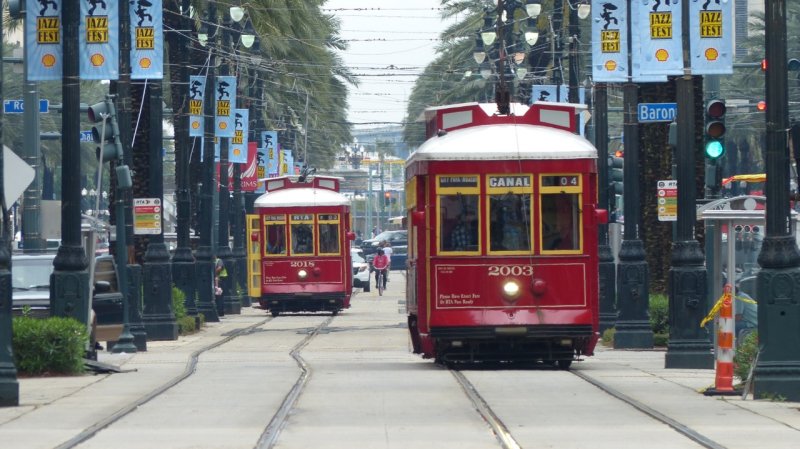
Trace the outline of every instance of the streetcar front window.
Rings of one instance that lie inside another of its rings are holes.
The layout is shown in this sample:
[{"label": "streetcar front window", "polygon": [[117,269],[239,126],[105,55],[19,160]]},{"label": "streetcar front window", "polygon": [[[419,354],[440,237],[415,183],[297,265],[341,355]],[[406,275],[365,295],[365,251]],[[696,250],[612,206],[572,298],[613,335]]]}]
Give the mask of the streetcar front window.
[{"label": "streetcar front window", "polygon": [[507,193],[502,195],[489,195],[490,216],[489,229],[490,238],[489,247],[489,252],[518,251],[529,252],[531,248],[530,206],[531,194],[521,194]]},{"label": "streetcar front window", "polygon": [[314,238],[313,215],[309,214],[296,214],[291,216],[290,230],[291,248],[293,255],[312,255],[314,251]]},{"label": "streetcar front window", "polygon": [[542,251],[548,251],[580,250],[579,209],[579,195],[567,193],[541,195],[542,228]]},{"label": "streetcar front window", "polygon": [[451,195],[439,195],[439,218],[440,234],[439,251],[444,252],[475,252],[479,251],[478,242],[478,232],[480,225],[478,211],[478,195],[471,195],[455,194]]},{"label": "streetcar front window", "polygon": [[267,247],[266,248],[267,254],[276,255],[286,255],[286,228],[284,223],[278,224],[266,224]]},{"label": "streetcar front window", "polygon": [[339,229],[338,214],[320,214],[318,217],[319,254],[340,254],[339,237]]}]

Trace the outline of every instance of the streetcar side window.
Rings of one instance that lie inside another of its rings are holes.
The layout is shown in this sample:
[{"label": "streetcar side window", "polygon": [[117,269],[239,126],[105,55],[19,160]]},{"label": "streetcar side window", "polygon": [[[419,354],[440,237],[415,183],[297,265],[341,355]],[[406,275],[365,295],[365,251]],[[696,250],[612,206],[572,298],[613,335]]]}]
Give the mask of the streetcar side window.
[{"label": "streetcar side window", "polygon": [[318,217],[319,254],[340,254],[339,237],[339,214],[319,214]]},{"label": "streetcar side window", "polygon": [[478,242],[478,231],[480,226],[478,212],[478,195],[471,195],[454,194],[456,195],[439,195],[439,208],[440,244],[440,252],[475,252],[479,251]]},{"label": "streetcar side window", "polygon": [[264,233],[265,239],[265,246],[264,251],[267,256],[275,256],[286,255],[287,251],[286,238],[286,232],[285,215],[269,215],[264,217],[265,223]]},{"label": "streetcar side window", "polygon": [[580,213],[581,197],[581,179],[579,175],[554,175],[542,176],[541,188],[540,209],[540,236],[541,252],[546,253],[550,252],[557,253],[574,254],[581,251],[581,217]]},{"label": "streetcar side window", "polygon": [[296,214],[291,216],[290,233],[292,255],[312,255],[314,251],[314,240],[313,215],[309,214]]}]

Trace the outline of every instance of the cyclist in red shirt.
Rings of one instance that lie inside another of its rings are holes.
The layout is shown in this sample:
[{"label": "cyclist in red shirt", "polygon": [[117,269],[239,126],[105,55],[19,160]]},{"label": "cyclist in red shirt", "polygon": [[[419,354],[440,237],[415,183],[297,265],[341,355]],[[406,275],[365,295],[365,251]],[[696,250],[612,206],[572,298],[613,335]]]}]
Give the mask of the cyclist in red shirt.
[{"label": "cyclist in red shirt", "polygon": [[383,249],[378,249],[377,253],[373,260],[373,267],[376,273],[376,288],[379,288],[378,283],[378,273],[380,272],[382,275],[382,280],[383,288],[386,289],[387,276],[388,268],[390,262],[388,256],[385,255]]}]

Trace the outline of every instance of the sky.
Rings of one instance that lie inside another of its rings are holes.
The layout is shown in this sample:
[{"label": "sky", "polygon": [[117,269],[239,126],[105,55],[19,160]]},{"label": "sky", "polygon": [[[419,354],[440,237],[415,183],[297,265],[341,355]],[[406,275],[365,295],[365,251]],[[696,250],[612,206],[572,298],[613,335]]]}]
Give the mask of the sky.
[{"label": "sky", "polygon": [[358,129],[402,123],[405,115],[406,105],[416,78],[434,58],[439,33],[448,25],[440,20],[440,0],[435,0],[329,0],[323,8],[341,19],[341,38],[349,42],[349,49],[341,55],[346,66],[359,77],[360,87],[350,89],[348,118]]}]

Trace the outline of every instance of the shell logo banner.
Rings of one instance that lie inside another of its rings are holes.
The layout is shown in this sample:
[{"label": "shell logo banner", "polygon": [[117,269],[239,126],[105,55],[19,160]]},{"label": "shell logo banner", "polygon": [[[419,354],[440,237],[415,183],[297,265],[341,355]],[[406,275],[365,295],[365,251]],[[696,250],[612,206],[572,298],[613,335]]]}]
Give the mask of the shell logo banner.
[{"label": "shell logo banner", "polygon": [[640,26],[633,29],[633,33],[638,33],[640,41],[640,52],[633,51],[632,56],[635,64],[639,63],[641,75],[683,75],[683,60],[682,43],[683,35],[681,26],[682,20],[681,2],[677,0],[647,0],[632,2],[633,14],[637,15]]},{"label": "shell logo banner", "polygon": [[164,44],[162,22],[162,0],[130,0],[129,10],[131,39],[130,61],[131,67],[131,79],[163,79],[163,50]]},{"label": "shell logo banner", "polygon": [[80,75],[81,79],[102,80],[115,80],[119,78],[119,8],[116,0],[83,0],[80,5],[79,44],[80,57],[79,62]]},{"label": "shell logo banner", "polygon": [[25,41],[28,75],[28,81],[46,81],[62,79],[63,47],[63,29],[61,21],[61,8],[62,0],[28,0],[26,4],[26,32]]},{"label": "shell logo banner", "polygon": [[625,0],[603,0],[592,2],[592,74],[594,82],[623,82],[627,80],[628,72],[628,27],[627,6]]},{"label": "shell logo banner", "polygon": [[235,76],[220,76],[215,79],[216,83],[215,88],[215,130],[214,135],[218,137],[234,137],[235,127],[233,112],[236,107],[236,101],[237,84]]},{"label": "shell logo banner", "polygon": [[190,76],[189,85],[189,136],[194,137],[203,137],[204,131],[204,101],[206,80],[206,76]]},{"label": "shell logo banner", "polygon": [[228,157],[229,163],[247,163],[247,153],[249,126],[249,109],[234,109],[234,136],[231,138]]},{"label": "shell logo banner", "polygon": [[688,0],[690,10],[689,14],[690,32],[690,50],[692,74],[699,75],[733,74],[734,50],[733,43],[735,34],[734,25],[734,0]]}]

